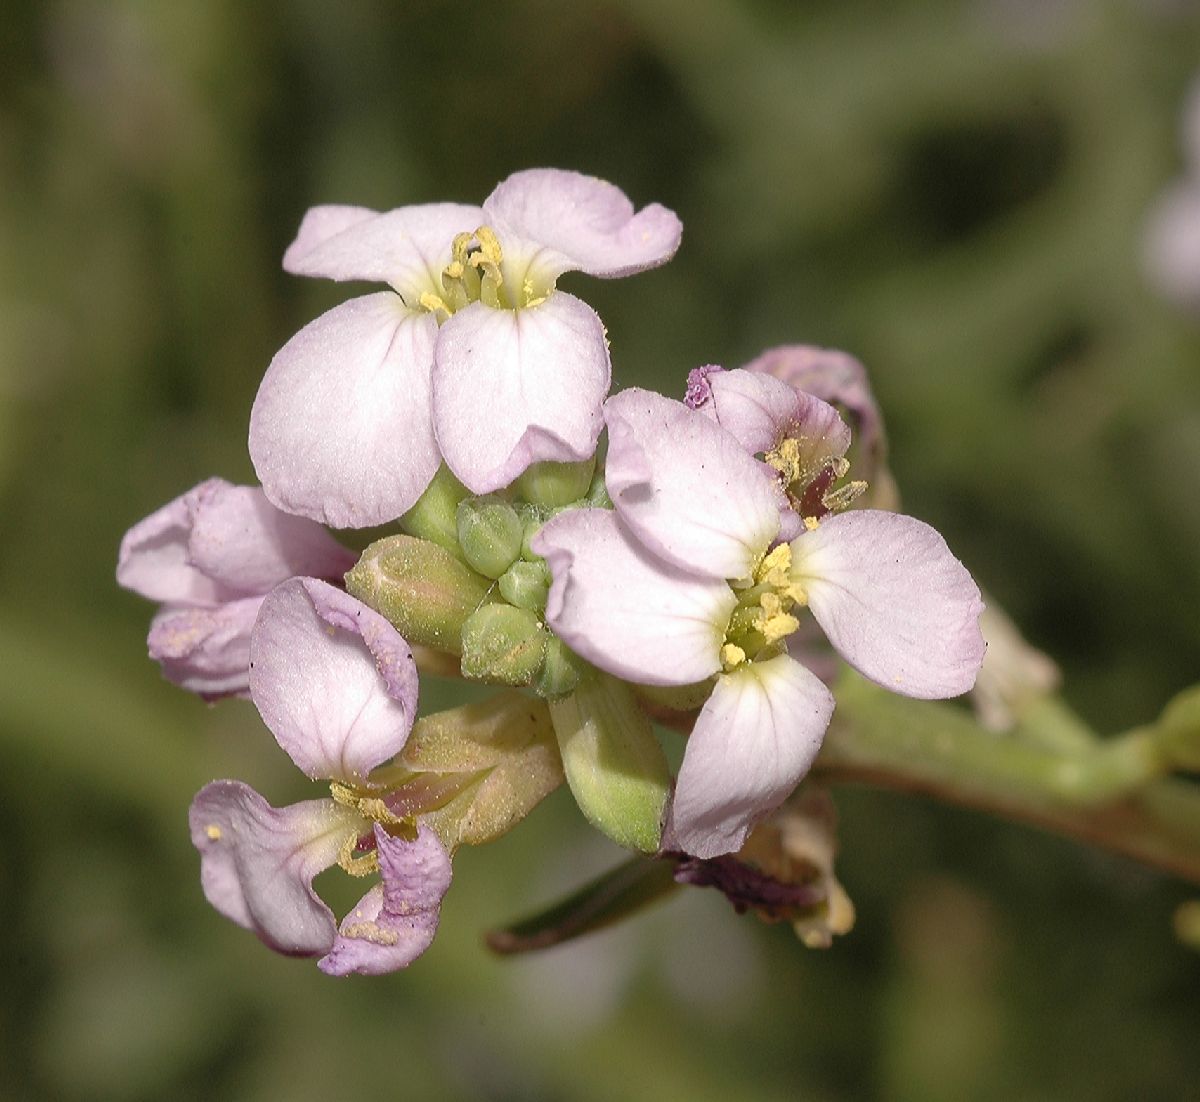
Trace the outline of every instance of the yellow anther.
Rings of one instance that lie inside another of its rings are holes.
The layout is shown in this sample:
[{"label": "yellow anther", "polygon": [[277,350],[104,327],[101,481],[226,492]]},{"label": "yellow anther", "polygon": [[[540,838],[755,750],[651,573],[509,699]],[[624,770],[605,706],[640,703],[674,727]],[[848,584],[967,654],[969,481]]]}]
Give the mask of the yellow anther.
[{"label": "yellow anther", "polygon": [[[479,255],[486,261],[496,265],[502,264],[503,252],[499,241],[493,230],[487,226],[480,226],[476,230],[474,235],[479,244]],[[475,257],[472,257],[472,262],[475,262]]]},{"label": "yellow anther", "polygon": [[767,645],[772,645],[792,634],[799,628],[799,620],[790,614],[781,612],[773,615],[764,616],[757,626],[757,630],[763,635]]},{"label": "yellow anther", "polygon": [[755,572],[755,581],[759,583],[766,583],[777,588],[788,584],[791,566],[791,546],[785,543],[779,545],[766,555]]},{"label": "yellow anther", "polygon": [[471,232],[460,232],[453,237],[452,248],[452,255],[455,262],[464,267],[467,263],[470,246],[474,236]]},{"label": "yellow anther", "polygon": [[746,654],[744,650],[735,644],[727,643],[722,646],[720,654],[723,667],[727,673],[741,664],[746,661]]},{"label": "yellow anther", "polygon": [[357,877],[367,876],[379,870],[378,853],[374,850],[360,854],[356,852],[359,839],[354,835],[350,835],[343,844],[339,852],[338,859],[339,866],[350,875]]},{"label": "yellow anther", "polygon": [[223,832],[220,827],[214,824],[211,824],[205,827],[205,833],[208,839],[215,841],[220,840]]},{"label": "yellow anther", "polygon": [[466,271],[464,263],[455,258],[444,270],[444,276],[450,279],[461,279]]},{"label": "yellow anther", "polygon": [[808,516],[803,518],[805,528],[809,531],[815,531],[819,526],[819,521],[818,517]]},{"label": "yellow anther", "polygon": [[452,313],[442,298],[430,292],[426,291],[421,294],[419,301],[422,308],[431,313],[442,311],[448,316]]},{"label": "yellow anther", "polygon": [[773,468],[779,472],[785,485],[791,484],[801,478],[803,472],[800,454],[800,446],[799,441],[793,438],[785,438],[777,444],[775,448],[765,454],[764,459]]}]

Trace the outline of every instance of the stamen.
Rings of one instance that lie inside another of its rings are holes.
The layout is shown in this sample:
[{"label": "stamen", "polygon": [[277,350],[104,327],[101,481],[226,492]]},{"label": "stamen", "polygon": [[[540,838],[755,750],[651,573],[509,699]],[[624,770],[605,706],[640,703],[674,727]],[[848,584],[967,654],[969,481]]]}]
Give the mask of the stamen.
[{"label": "stamen", "polygon": [[727,643],[722,646],[720,654],[724,671],[729,672],[746,661],[746,653],[742,648],[732,643]]}]

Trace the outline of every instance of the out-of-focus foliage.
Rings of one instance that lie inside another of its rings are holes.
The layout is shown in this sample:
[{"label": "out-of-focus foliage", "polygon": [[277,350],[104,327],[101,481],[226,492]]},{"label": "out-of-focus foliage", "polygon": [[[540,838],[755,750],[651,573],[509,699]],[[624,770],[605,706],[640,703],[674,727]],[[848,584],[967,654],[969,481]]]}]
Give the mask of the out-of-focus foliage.
[{"label": "out-of-focus foliage", "polygon": [[[0,1093],[11,1098],[332,1098],[363,1090],[424,1098],[745,1099],[1179,1098],[1193,1093],[1200,1070],[1200,957],[1172,942],[1169,915],[1185,889],[1030,831],[879,793],[842,792],[842,880],[858,905],[858,929],[826,954],[804,951],[786,930],[737,919],[714,893],[691,891],[636,923],[533,959],[495,961],[480,947],[481,924],[505,921],[614,858],[559,797],[499,845],[460,853],[435,947],[407,973],[376,981],[329,981],[309,964],[276,958],[203,904],[185,824],[191,792],[215,776],[244,777],[278,803],[310,794],[244,702],[209,708],[161,682],[142,654],[149,607],[114,587],[115,547],[125,527],[209,474],[251,481],[244,440],[251,399],[271,354],[304,322],[347,295],[346,288],[284,277],[278,258],[308,204],[332,201],[382,207],[443,198],[477,202],[510,170],[544,163],[590,171],[681,213],[685,246],[666,270],[585,291],[609,326],[617,380],[680,391],[688,367],[742,362],[770,343],[800,340],[848,348],[873,372],[907,509],[938,525],[981,581],[1064,667],[1069,700],[1106,731],[1143,720],[1200,671],[1200,327],[1153,297],[1137,265],[1146,211],[1178,169],[1177,110],[1199,56],[1200,16],[1183,0],[743,0],[515,0],[502,4],[8,0],[0,27],[0,819],[3,832]],[[451,688],[428,688],[425,702],[450,703]]]}]

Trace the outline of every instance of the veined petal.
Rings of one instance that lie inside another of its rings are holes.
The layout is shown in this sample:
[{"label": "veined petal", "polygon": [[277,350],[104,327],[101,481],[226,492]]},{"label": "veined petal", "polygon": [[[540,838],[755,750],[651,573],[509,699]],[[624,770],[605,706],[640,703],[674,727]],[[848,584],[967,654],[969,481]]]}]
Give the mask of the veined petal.
[{"label": "veined petal", "polygon": [[986,649],[978,621],[983,605],[977,585],[934,528],[909,516],[865,509],[828,517],[792,542],[792,576],[806,590],[811,611],[841,656],[864,675],[896,693],[922,698],[944,698],[958,695],[972,688]]},{"label": "veined petal", "polygon": [[591,176],[555,169],[535,169],[517,172],[497,186],[483,205],[485,221],[494,228],[506,250],[506,261],[512,252],[519,252],[535,282],[550,282],[566,271],[579,270],[603,278],[624,277],[668,262],[679,247],[683,227],[674,212],[654,203],[637,212],[625,194],[615,185]]},{"label": "veined petal", "polygon": [[417,707],[417,670],[408,644],[385,618],[347,594],[323,582],[306,578],[295,578],[279,585],[265,598],[251,637],[250,693],[265,723],[299,768],[312,778],[329,778],[364,784],[370,770],[398,753],[407,740]]},{"label": "veined petal", "polygon": [[622,520],[645,546],[677,566],[713,578],[739,579],[749,577],[779,530],[779,511],[784,499],[772,475],[729,434],[704,415],[679,403],[643,389],[630,389],[606,401],[603,412],[610,432],[605,477],[608,491]]},{"label": "veined petal", "polygon": [[701,412],[734,436],[749,454],[763,454],[775,447],[800,416],[800,397],[792,387],[770,376],[738,370],[728,371],[713,366],[690,371],[686,405]]},{"label": "veined petal", "polygon": [[212,487],[202,498],[196,510],[188,547],[190,561],[210,578],[242,592],[264,594],[286,578],[301,575],[338,579],[355,564],[357,556],[334,540],[322,526],[309,519],[290,515],[274,507],[259,487],[221,484]]},{"label": "veined petal", "polygon": [[786,654],[761,663],[748,663],[730,673],[720,676],[689,737],[678,779],[670,819],[675,838],[685,852],[704,859],[739,850],[756,822],[783,801],[809,769],[820,746],[834,708],[833,696],[817,677]]},{"label": "veined petal", "polygon": [[388,282],[405,298],[408,306],[415,309],[421,292],[442,293],[441,272],[452,260],[452,242],[458,232],[472,233],[481,223],[483,211],[478,207],[448,202],[401,207],[381,214],[361,207],[320,206],[307,211],[296,237],[285,253],[283,267],[292,274],[329,278],[340,281],[361,280]]},{"label": "veined petal", "polygon": [[494,309],[475,302],[446,321],[438,335],[433,383],[433,402],[438,446],[454,474],[475,493],[486,493],[507,486],[532,463],[545,460],[576,462],[592,456],[602,426],[601,407],[610,382],[610,363],[602,322],[592,309],[570,294],[556,292],[539,305],[514,311]]},{"label": "veined petal", "polygon": [[201,503],[215,493],[232,487],[224,479],[212,478],[163,506],[128,530],[121,542],[116,578],[121,586],[151,600],[199,605],[212,605],[239,595],[236,591],[213,579],[190,560],[189,543],[196,512]]},{"label": "veined petal", "polygon": [[147,641],[149,656],[160,664],[164,675],[168,680],[209,700],[234,695],[249,695],[250,636],[263,598],[254,596],[207,608],[191,606],[164,606],[153,618]]},{"label": "veined petal", "polygon": [[433,314],[409,312],[396,294],[384,292],[353,299],[325,313],[296,334],[275,356],[260,386],[250,419],[249,451],[267,497],[282,510],[338,527],[366,527],[391,521],[409,509],[429,483],[440,462],[432,427],[430,379],[437,328]]},{"label": "veined petal", "polygon": [[336,862],[341,848],[361,830],[364,821],[358,814],[327,799],[308,801],[280,809],[272,808],[257,792],[241,782],[224,780],[208,784],[195,796],[189,815],[191,838],[201,857],[201,882],[206,898],[222,915],[257,934],[269,947],[288,955],[316,955],[328,951],[335,940],[334,916],[311,888],[313,877]]},{"label": "veined petal", "polygon": [[532,549],[547,560],[552,577],[546,612],[547,623],[568,646],[601,669],[634,683],[657,685],[683,685],[704,680],[720,669],[720,648],[736,599],[727,583],[689,573],[655,557],[625,531],[614,512],[601,509],[575,509],[549,520],[532,541]]},{"label": "veined petal", "polygon": [[436,933],[442,900],[451,883],[451,862],[433,829],[421,824],[416,840],[410,841],[390,835],[377,825],[374,832],[383,882],[370,890],[343,921],[331,950],[317,965],[326,974],[342,976],[354,973],[370,975],[389,973],[406,967],[429,947]]}]

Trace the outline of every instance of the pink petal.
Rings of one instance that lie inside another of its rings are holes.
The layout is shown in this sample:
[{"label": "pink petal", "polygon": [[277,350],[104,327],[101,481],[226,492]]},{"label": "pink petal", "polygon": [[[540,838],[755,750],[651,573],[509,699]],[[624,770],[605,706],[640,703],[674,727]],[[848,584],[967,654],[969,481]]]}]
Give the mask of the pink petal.
[{"label": "pink petal", "polygon": [[285,253],[283,265],[286,271],[299,275],[323,277],[341,281],[360,280],[388,282],[404,297],[409,308],[416,309],[421,292],[441,293],[440,274],[452,259],[451,246],[456,233],[475,231],[484,215],[479,207],[448,203],[407,206],[380,214],[360,207],[322,206],[307,211],[296,237]]},{"label": "pink petal", "polygon": [[666,685],[688,684],[704,680],[720,669],[720,648],[736,599],[727,583],[690,574],[654,557],[626,533],[613,511],[597,509],[576,509],[558,515],[546,524],[531,542],[534,552],[546,558],[552,576],[545,621],[568,646],[603,670],[634,683]]},{"label": "pink petal", "polygon": [[601,407],[610,382],[610,363],[602,322],[592,309],[572,295],[557,291],[539,305],[515,311],[493,309],[477,302],[458,312],[444,324],[437,339],[433,394],[437,441],[449,467],[474,493],[486,493],[506,486],[531,464],[542,460],[579,461],[592,456],[602,426]]},{"label": "pink petal", "polygon": [[202,483],[162,507],[132,527],[123,537],[119,552],[117,579],[120,585],[152,600],[200,605],[211,605],[240,595],[238,591],[216,581],[193,563],[190,556],[189,543],[197,509],[213,494],[232,488],[228,482],[215,478]]},{"label": "pink petal", "polygon": [[164,606],[154,617],[147,640],[149,656],[160,664],[165,677],[172,682],[209,700],[234,695],[248,695],[250,636],[263,598],[254,596],[207,608],[188,606]]},{"label": "pink petal", "polygon": [[280,809],[273,808],[254,790],[239,782],[225,780],[206,785],[193,800],[189,815],[191,838],[201,857],[201,882],[205,896],[216,910],[242,927],[254,931],[269,947],[288,955],[316,955],[328,951],[336,938],[333,915],[312,889],[312,878],[335,862],[343,845],[360,829],[362,817],[328,799],[308,801]]},{"label": "pink petal", "polygon": [[207,492],[196,511],[188,549],[191,562],[206,575],[234,590],[262,594],[290,576],[303,575],[338,579],[355,564],[357,556],[334,540],[322,526],[306,518],[293,516],[276,509],[258,487],[221,484]]},{"label": "pink petal", "polygon": [[651,550],[683,569],[715,578],[748,578],[779,530],[779,509],[784,500],[772,475],[731,436],[703,414],[649,391],[632,388],[606,401],[604,411],[609,430],[609,448],[605,474],[608,491],[624,523]]},{"label": "pink petal", "polygon": [[674,212],[654,203],[637,212],[625,194],[612,183],[574,172],[551,169],[519,171],[498,185],[484,203],[484,219],[498,234],[507,257],[517,251],[529,262],[529,272],[536,283],[551,283],[563,272],[577,269],[602,278],[622,277],[665,264],[678,249],[683,227]]},{"label": "pink petal", "polygon": [[429,947],[437,930],[441,902],[451,883],[451,862],[433,829],[421,824],[417,838],[412,841],[390,835],[376,824],[375,837],[383,882],[370,890],[343,921],[330,953],[318,962],[318,967],[327,974],[341,976],[351,974],[378,975],[405,968]]},{"label": "pink petal", "polygon": [[827,517],[813,530],[792,541],[793,575],[806,590],[810,609],[840,655],[857,670],[886,688],[916,698],[954,697],[972,688],[986,648],[977,622],[983,606],[980,594],[968,571],[951,553],[942,537],[931,527],[911,517],[879,511],[865,510]]},{"label": "pink petal", "polygon": [[774,448],[800,417],[800,398],[792,387],[770,376],[738,370],[730,371],[710,367],[697,369],[689,374],[688,398],[684,401],[690,408],[698,410],[733,435],[749,454],[762,454]]},{"label": "pink petal", "polygon": [[265,723],[299,768],[312,778],[330,778],[363,784],[371,769],[394,756],[405,745],[417,706],[417,671],[409,646],[386,619],[344,592],[315,579],[295,578],[281,584],[265,598],[251,637],[250,693]]},{"label": "pink petal", "polygon": [[689,737],[671,811],[671,828],[681,849],[697,857],[708,858],[739,850],[755,823],[785,800],[809,769],[819,749],[834,708],[833,696],[818,678],[786,654],[761,663],[748,663],[731,673],[720,676]]},{"label": "pink petal", "polygon": [[249,451],[267,497],[282,510],[338,527],[367,527],[391,521],[409,509],[430,481],[439,464],[430,408],[430,375],[437,329],[433,314],[408,312],[398,296],[387,291],[353,299],[327,312],[296,334],[275,356],[261,384],[251,413]]},{"label": "pink petal", "polygon": [[1188,180],[1174,186],[1159,199],[1154,209],[1145,233],[1144,250],[1146,271],[1159,292],[1178,305],[1191,309],[1200,309],[1200,185]]}]

